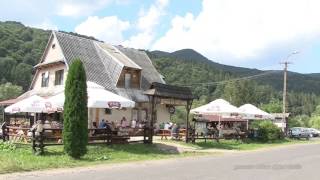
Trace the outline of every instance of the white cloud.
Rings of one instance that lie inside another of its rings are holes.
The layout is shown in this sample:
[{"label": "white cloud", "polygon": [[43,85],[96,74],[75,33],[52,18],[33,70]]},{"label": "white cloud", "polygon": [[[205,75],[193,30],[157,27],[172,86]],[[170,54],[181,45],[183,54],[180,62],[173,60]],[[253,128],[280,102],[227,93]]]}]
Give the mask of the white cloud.
[{"label": "white cloud", "polygon": [[96,16],[90,16],[83,22],[77,26],[76,25],[75,32],[76,32],[80,34],[91,36],[93,36],[101,40],[103,40],[109,43],[116,44],[118,44],[123,41],[123,31],[126,31],[130,26],[130,25],[128,21],[123,21],[116,16],[112,16],[100,18]]},{"label": "white cloud", "polygon": [[170,0],[158,0],[153,4],[151,5],[149,9],[145,12],[144,10],[141,11],[136,26],[138,33],[132,36],[127,40],[122,43],[126,46],[128,46],[138,48],[149,48],[151,43],[154,39],[155,33],[155,29],[160,22],[161,17],[165,14],[165,8],[168,4]]},{"label": "white cloud", "polygon": [[202,7],[202,11],[196,16],[188,12],[185,16],[177,16],[172,20],[170,29],[160,38],[153,44],[152,49],[156,49],[170,51],[186,48],[192,48],[212,58],[219,56],[230,56],[239,60],[243,60],[257,56],[266,48],[271,47],[273,44],[289,42],[297,38],[305,37],[309,37],[315,34],[320,34],[320,20],[319,22],[320,13],[319,9],[320,5],[320,1],[316,0],[281,0],[265,0],[261,1],[253,0],[203,0]]},{"label": "white cloud", "polygon": [[105,6],[112,2],[112,0],[67,0],[59,0],[57,3],[57,14],[61,16],[75,17],[82,16],[90,15],[93,12],[100,9],[105,8]]}]

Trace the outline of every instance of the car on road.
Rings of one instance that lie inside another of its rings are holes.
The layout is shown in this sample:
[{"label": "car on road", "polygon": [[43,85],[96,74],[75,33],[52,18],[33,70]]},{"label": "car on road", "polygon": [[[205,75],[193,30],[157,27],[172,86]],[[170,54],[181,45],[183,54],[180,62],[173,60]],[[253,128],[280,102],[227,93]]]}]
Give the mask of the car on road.
[{"label": "car on road", "polygon": [[314,128],[308,128],[308,129],[310,132],[311,133],[311,137],[319,137],[320,133],[320,131]]},{"label": "car on road", "polygon": [[292,138],[296,138],[298,139],[302,138],[306,138],[308,141],[311,136],[312,138],[312,134],[311,132],[308,128],[300,127],[292,127],[294,128],[290,128],[289,131],[289,137]]}]

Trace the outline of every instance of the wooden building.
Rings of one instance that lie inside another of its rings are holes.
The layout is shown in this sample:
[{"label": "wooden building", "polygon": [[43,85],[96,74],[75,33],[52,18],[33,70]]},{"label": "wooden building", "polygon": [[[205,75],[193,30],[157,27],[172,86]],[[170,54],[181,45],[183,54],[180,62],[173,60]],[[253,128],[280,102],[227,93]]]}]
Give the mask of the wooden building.
[{"label": "wooden building", "polygon": [[[128,109],[124,108],[120,109],[109,109],[89,108],[89,128],[92,128],[93,123],[99,124],[102,119],[118,122],[124,117],[129,121],[134,120],[138,122],[145,122],[151,118],[149,100],[148,96],[143,93],[148,90],[154,82],[164,84],[165,82],[162,77],[153,65],[151,60],[144,51],[129,48],[125,48],[121,46],[115,46],[99,41],[85,38],[61,32],[53,31],[50,37],[45,50],[39,62],[35,67],[35,73],[29,91],[20,96],[15,101],[20,100],[33,95],[38,95],[42,97],[48,98],[64,91],[64,86],[67,76],[69,67],[74,59],[78,58],[83,62],[86,72],[87,80],[95,83],[116,94],[131,100],[135,102],[136,107]],[[158,122],[166,122],[170,120],[170,115],[168,111],[168,107],[164,104],[157,105],[157,116],[156,118]]]}]

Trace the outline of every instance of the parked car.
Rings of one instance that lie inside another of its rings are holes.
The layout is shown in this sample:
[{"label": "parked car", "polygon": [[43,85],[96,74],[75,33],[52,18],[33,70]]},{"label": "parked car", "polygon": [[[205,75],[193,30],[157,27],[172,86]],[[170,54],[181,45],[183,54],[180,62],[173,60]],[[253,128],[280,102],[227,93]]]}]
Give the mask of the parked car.
[{"label": "parked car", "polygon": [[314,128],[308,128],[308,129],[310,132],[312,137],[319,137],[320,135],[320,131]]},{"label": "parked car", "polygon": [[294,138],[300,139],[301,138],[306,138],[308,141],[311,136],[312,138],[312,135],[310,130],[307,129],[309,128],[297,127],[293,127],[295,128],[290,128],[289,131],[289,137]]}]

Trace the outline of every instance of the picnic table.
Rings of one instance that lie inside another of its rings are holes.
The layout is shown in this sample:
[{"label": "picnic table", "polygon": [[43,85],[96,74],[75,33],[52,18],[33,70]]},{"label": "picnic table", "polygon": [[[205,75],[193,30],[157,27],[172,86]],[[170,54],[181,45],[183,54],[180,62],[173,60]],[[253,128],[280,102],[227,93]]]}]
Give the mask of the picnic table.
[{"label": "picnic table", "polygon": [[167,137],[170,136],[171,136],[171,130],[165,129],[161,129],[159,130],[157,135],[161,136],[161,140],[163,140],[164,137],[167,141]]}]

